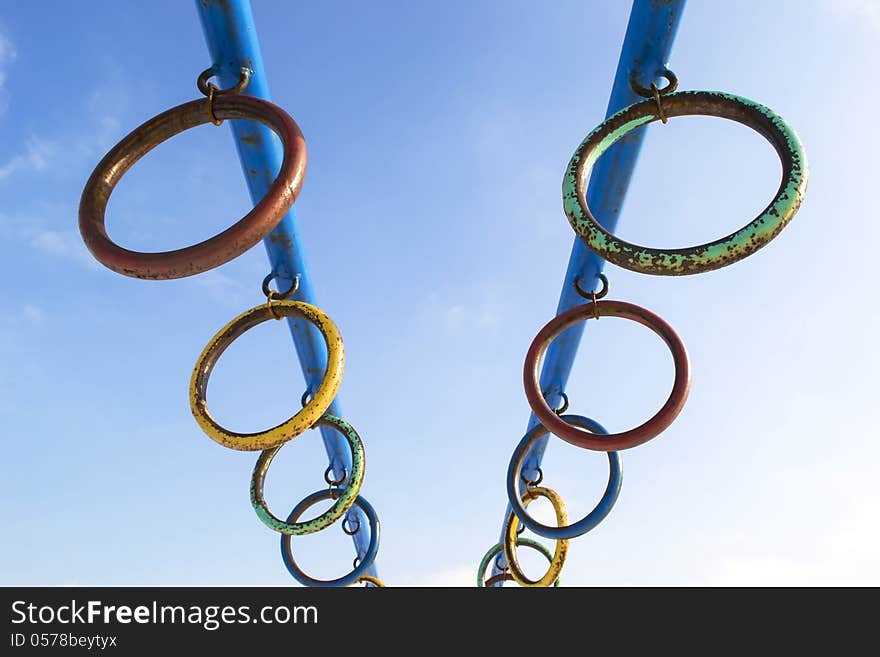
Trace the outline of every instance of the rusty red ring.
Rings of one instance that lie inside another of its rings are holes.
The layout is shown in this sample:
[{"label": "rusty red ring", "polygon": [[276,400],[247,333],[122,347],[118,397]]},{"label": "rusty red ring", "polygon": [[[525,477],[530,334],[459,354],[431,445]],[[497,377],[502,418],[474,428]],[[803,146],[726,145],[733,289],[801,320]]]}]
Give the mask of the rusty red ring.
[{"label": "rusty red ring", "polygon": [[[527,400],[537,418],[545,428],[565,441],[582,448],[601,451],[614,451],[626,449],[644,443],[658,435],[669,426],[681,410],[687,398],[690,385],[690,371],[688,354],[684,345],[674,329],[664,320],[655,314],[639,306],[621,301],[599,301],[578,306],[556,317],[543,327],[531,344],[526,357],[524,369],[524,384]],[[675,367],[675,377],[672,390],[665,404],[654,416],[638,427],[620,433],[597,435],[569,424],[555,413],[548,405],[540,389],[539,378],[539,369],[543,355],[555,337],[574,324],[592,318],[597,310],[599,316],[613,316],[635,321],[651,329],[663,339],[671,351]]]},{"label": "rusty red ring", "polygon": [[283,145],[283,159],[279,173],[264,196],[250,212],[226,230],[198,244],[168,252],[137,252],[120,247],[109,238],[105,225],[105,209],[111,193],[124,174],[145,154],[169,138],[191,128],[210,122],[208,99],[196,100],[174,107],[142,124],[111,149],[96,167],[84,188],[79,209],[80,231],[87,247],[98,261],[118,273],[142,279],[171,279],[184,277],[203,272],[228,262],[257,244],[279,223],[296,198],[302,186],[307,161],[305,140],[295,121],[281,108],[267,101],[251,96],[233,94],[214,96],[213,110],[218,119],[248,119],[265,124],[277,134]]}]

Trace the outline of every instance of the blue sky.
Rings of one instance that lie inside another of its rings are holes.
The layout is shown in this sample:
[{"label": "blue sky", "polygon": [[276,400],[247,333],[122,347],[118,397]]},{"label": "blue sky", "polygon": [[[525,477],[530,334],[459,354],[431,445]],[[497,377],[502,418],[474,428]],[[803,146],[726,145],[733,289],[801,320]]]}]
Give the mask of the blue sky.
[{"label": "blue sky", "polygon": [[[530,339],[554,312],[573,237],[561,208],[561,177],[573,149],[603,117],[630,8],[626,2],[255,2],[254,10],[274,99],[299,122],[309,144],[309,168],[297,210],[319,303],[341,327],[347,354],[342,406],[368,447],[364,493],[382,517],[379,572],[389,585],[471,585],[478,561],[500,532],[506,465],[529,417],[520,377]],[[279,558],[277,537],[256,519],[247,497],[255,456],[222,449],[202,434],[188,411],[187,388],[192,366],[207,340],[233,316],[260,302],[259,284],[268,269],[262,246],[212,272],[179,281],[145,282],[117,275],[92,261],[77,232],[76,214],[82,185],[104,152],[135,126],[166,108],[197,97],[195,77],[210,64],[194,6],[169,2],[7,3],[0,7],[0,416],[2,422],[0,584],[293,584]],[[869,110],[880,102],[874,64],[880,54],[880,4],[868,0],[704,2],[688,5],[670,63],[684,88],[728,90],[772,106],[795,126],[808,152],[812,179],[802,211],[773,243],[741,263],[703,276],[659,279],[608,267],[612,297],[644,305],[672,322],[691,351],[692,393],[679,419],[660,437],[623,455],[625,478],[618,504],[603,524],[573,544],[563,577],[567,584],[880,584],[880,465],[875,247],[880,234],[874,215],[879,138]],[[658,246],[686,246],[729,234],[760,211],[778,186],[780,165],[769,145],[742,125],[690,117],[650,128],[620,224],[622,238]],[[133,249],[162,251],[205,239],[251,207],[227,127],[204,126],[160,146],[126,176],[109,202],[110,236]],[[589,326],[569,387],[573,411],[595,417],[613,431],[637,425],[662,405],[672,378],[671,360],[653,334],[622,321],[602,320]],[[303,386],[287,331],[273,323],[251,331],[225,353],[212,378],[211,407],[218,419],[239,431],[273,426],[298,406]],[[605,487],[607,459],[554,440],[544,463],[545,482],[565,496],[572,518],[590,510]],[[311,432],[286,445],[270,470],[265,494],[279,514],[322,485],[325,459],[318,435]],[[300,560],[317,577],[339,576],[352,562],[350,541],[336,528],[294,541]]]}]

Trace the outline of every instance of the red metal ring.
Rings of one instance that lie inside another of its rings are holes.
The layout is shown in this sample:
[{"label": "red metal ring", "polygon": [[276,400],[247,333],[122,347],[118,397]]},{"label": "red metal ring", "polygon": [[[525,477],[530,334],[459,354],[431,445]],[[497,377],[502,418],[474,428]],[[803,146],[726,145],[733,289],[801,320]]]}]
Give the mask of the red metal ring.
[{"label": "red metal ring", "polygon": [[276,133],[282,142],[284,153],[280,171],[265,195],[250,212],[228,229],[198,244],[173,251],[148,253],[132,251],[119,246],[108,237],[105,225],[106,206],[113,189],[125,173],[145,154],[169,138],[186,130],[209,122],[208,99],[195,100],[170,109],[142,124],[111,149],[94,170],[84,188],[79,209],[79,226],[85,244],[98,261],[118,273],[142,279],[173,279],[197,274],[226,263],[254,246],[279,223],[298,195],[304,178],[307,158],[305,140],[295,121],[281,108],[265,100],[250,96],[232,94],[213,97],[213,110],[218,119],[239,119],[254,120],[266,125]]},{"label": "red metal ring", "polygon": [[[655,314],[639,306],[621,301],[599,301],[578,306],[556,317],[543,327],[531,344],[526,357],[524,369],[524,384],[527,400],[537,418],[547,430],[573,445],[588,449],[602,451],[618,451],[644,443],[658,435],[669,426],[681,410],[687,398],[690,385],[690,371],[688,354],[684,345],[674,329],[664,320]],[[610,316],[633,320],[651,329],[663,339],[671,351],[675,367],[675,377],[671,393],[662,408],[650,419],[638,427],[617,434],[598,435],[568,424],[549,407],[541,391],[539,381],[539,370],[544,353],[555,337],[574,324],[592,318],[597,310],[599,316]]]}]

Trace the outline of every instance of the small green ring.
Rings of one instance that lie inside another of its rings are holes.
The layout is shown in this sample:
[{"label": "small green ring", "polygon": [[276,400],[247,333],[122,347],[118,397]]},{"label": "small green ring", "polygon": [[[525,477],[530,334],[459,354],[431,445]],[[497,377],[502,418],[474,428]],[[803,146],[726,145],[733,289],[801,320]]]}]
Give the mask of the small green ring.
[{"label": "small green ring", "polygon": [[364,478],[365,460],[365,451],[360,437],[351,425],[340,418],[330,415],[324,415],[315,425],[333,427],[346,439],[351,449],[352,461],[351,473],[344,488],[337,488],[339,495],[332,506],[324,513],[312,519],[300,522],[289,523],[275,516],[269,509],[265,501],[263,491],[266,474],[273,459],[277,453],[286,443],[261,452],[252,475],[250,491],[251,504],[262,522],[275,531],[287,535],[307,535],[321,530],[332,524],[346,513],[354,503],[359,493]]},{"label": "small green ring", "polygon": [[[500,542],[494,546],[485,554],[478,567],[477,582],[477,587],[484,587],[484,580],[486,571],[490,562],[499,554],[503,552],[503,544]],[[528,538],[518,537],[516,543],[517,546],[521,546],[530,547],[542,553],[552,564],[553,556],[547,548],[537,541]],[[559,587],[561,583],[561,578],[557,578],[553,585],[555,587]]]}]

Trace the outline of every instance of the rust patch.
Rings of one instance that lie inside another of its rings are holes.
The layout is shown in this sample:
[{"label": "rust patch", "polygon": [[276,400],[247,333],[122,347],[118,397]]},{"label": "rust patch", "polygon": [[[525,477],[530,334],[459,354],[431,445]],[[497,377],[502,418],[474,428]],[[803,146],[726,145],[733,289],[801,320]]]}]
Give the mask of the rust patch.
[{"label": "rust patch", "polygon": [[269,242],[276,245],[289,250],[293,248],[291,237],[286,234],[278,232],[272,232],[268,237]]}]

